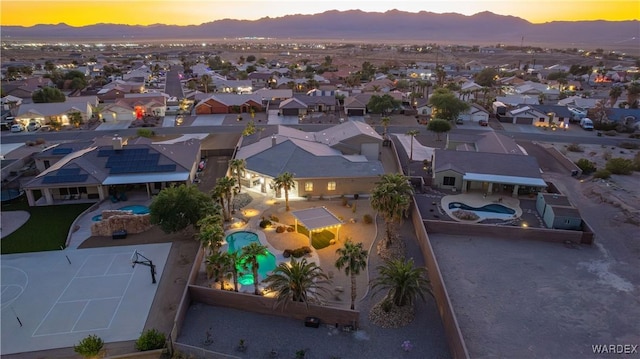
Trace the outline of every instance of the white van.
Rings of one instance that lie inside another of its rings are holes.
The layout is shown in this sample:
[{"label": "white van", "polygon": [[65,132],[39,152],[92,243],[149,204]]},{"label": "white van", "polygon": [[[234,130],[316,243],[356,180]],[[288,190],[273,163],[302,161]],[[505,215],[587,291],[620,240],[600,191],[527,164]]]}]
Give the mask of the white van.
[{"label": "white van", "polygon": [[28,123],[27,127],[27,131],[36,131],[41,128],[41,125],[39,121],[37,120],[32,120]]},{"label": "white van", "polygon": [[588,118],[584,118],[580,120],[580,126],[585,130],[592,131],[594,128],[592,120],[591,120]]}]

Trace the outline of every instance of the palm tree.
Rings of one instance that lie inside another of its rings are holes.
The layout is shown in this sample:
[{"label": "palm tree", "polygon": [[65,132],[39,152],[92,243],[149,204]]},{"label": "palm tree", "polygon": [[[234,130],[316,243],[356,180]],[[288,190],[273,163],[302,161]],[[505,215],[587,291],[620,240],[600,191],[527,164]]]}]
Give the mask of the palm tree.
[{"label": "palm tree", "polygon": [[231,221],[231,206],[233,191],[233,189],[235,186],[236,179],[231,177],[218,178],[212,192],[212,196],[220,201],[220,204],[222,207],[225,221]]},{"label": "palm tree", "polygon": [[211,76],[207,74],[203,74],[200,78],[200,83],[203,85],[205,94],[206,93],[208,93],[208,88],[211,82]]},{"label": "palm tree", "polygon": [[351,304],[350,308],[354,311],[354,304],[356,297],[356,276],[360,274],[360,271],[365,269],[367,265],[368,250],[363,249],[363,243],[353,243],[350,238],[347,238],[343,248],[339,248],[335,251],[339,256],[335,263],[336,268],[340,270],[344,269],[346,275],[350,276],[351,282]]},{"label": "palm tree", "polygon": [[230,161],[230,168],[232,172],[236,174],[236,178],[238,186],[238,193],[242,192],[241,191],[241,181],[242,175],[243,175],[246,168],[246,161],[243,159],[234,159]]},{"label": "palm tree", "polygon": [[396,222],[399,222],[407,215],[413,193],[413,189],[405,176],[399,173],[392,173],[382,175],[380,180],[373,189],[371,197],[371,204],[372,208],[381,214],[385,222],[385,242],[388,247],[391,243],[394,236],[394,226]]},{"label": "palm tree", "polygon": [[329,282],[327,275],[322,270],[315,262],[308,263],[304,257],[299,262],[293,257],[290,263],[282,263],[275,268],[272,273],[263,282],[267,284],[266,289],[276,292],[277,302],[285,306],[288,301],[303,302],[308,305],[310,294],[312,292],[319,297],[323,296],[321,292],[326,292],[327,290],[323,285]]},{"label": "palm tree", "polygon": [[387,139],[388,136],[387,135],[388,127],[390,123],[391,119],[390,118],[386,116],[381,118],[381,123],[383,127],[383,138],[386,139]]},{"label": "palm tree", "polygon": [[238,278],[241,273],[239,271],[237,266],[240,261],[240,254],[237,252],[228,252],[224,254],[228,259],[228,265],[223,268],[224,276],[230,274],[232,278],[234,286],[234,291],[238,293]]},{"label": "palm tree", "polygon": [[416,298],[420,297],[425,302],[425,294],[433,295],[425,267],[414,267],[413,259],[397,259],[386,261],[383,265],[378,267],[378,277],[371,281],[371,287],[375,294],[381,290],[388,290],[385,300],[390,300],[395,306],[400,307],[413,304]]},{"label": "palm tree", "polygon": [[221,289],[224,289],[224,268],[228,266],[228,259],[223,252],[215,251],[205,258],[207,278],[215,278],[215,281],[220,283]]},{"label": "palm tree", "polygon": [[415,136],[420,133],[418,130],[410,130],[405,134],[411,136],[410,151],[410,162],[413,161],[413,156],[412,158],[413,152],[413,145]]},{"label": "palm tree", "polygon": [[224,239],[225,235],[222,216],[217,214],[213,215],[209,215],[198,221],[197,226],[199,228],[199,232],[197,238],[205,249],[208,249],[210,254],[214,251],[218,251],[220,248]]},{"label": "palm tree", "polygon": [[285,203],[286,211],[290,210],[289,204],[289,200],[288,193],[289,195],[289,190],[295,188],[294,175],[288,172],[284,172],[278,176],[274,180],[274,184],[277,191],[284,190],[285,198]]},{"label": "palm tree", "polygon": [[250,266],[253,274],[254,290],[254,295],[260,295],[258,288],[258,270],[259,268],[258,257],[266,255],[268,252],[266,247],[256,242],[252,242],[242,248],[241,259],[244,263],[244,267],[246,270]]}]

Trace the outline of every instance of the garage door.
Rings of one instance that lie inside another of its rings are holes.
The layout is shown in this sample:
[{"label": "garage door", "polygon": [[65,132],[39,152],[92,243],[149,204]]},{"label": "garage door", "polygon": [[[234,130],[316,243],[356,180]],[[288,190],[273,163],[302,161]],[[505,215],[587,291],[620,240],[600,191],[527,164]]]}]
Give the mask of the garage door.
[{"label": "garage door", "polygon": [[297,109],[283,109],[282,111],[282,115],[287,116],[298,116],[299,112],[299,110]]},{"label": "garage door", "polygon": [[530,125],[533,123],[533,119],[532,118],[516,117],[515,122],[517,124],[525,124]]},{"label": "garage door", "polygon": [[364,109],[348,109],[347,112],[348,115],[351,116],[364,116]]}]

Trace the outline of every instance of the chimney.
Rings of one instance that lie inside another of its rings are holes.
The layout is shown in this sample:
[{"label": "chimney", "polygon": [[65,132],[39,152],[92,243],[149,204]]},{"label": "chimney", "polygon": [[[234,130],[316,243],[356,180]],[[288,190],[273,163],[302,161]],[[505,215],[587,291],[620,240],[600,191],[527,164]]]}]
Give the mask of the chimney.
[{"label": "chimney", "polygon": [[118,136],[118,134],[115,134],[112,140],[113,149],[116,150],[122,150],[123,146],[123,144],[122,137]]},{"label": "chimney", "polygon": [[275,134],[271,136],[272,146],[273,148],[277,143],[277,138]]}]

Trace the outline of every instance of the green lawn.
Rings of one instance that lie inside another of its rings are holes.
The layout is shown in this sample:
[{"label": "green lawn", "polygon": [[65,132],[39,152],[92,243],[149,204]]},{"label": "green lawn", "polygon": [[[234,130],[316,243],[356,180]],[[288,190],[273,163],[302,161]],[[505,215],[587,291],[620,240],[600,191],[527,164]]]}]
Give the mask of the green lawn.
[{"label": "green lawn", "polygon": [[[314,248],[318,250],[330,246],[330,240],[335,238],[335,234],[328,230],[324,230],[321,232],[314,232],[313,234],[311,243]],[[302,234],[308,237],[308,230],[303,226],[298,224],[297,231]]]},{"label": "green lawn", "polygon": [[71,225],[77,216],[92,205],[92,203],[82,204],[36,207],[29,207],[24,196],[19,199],[7,204],[2,204],[1,212],[23,210],[30,213],[30,218],[24,225],[8,236],[2,239],[0,243],[1,254],[33,252],[52,250],[56,250],[65,245],[68,233]]}]

